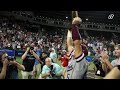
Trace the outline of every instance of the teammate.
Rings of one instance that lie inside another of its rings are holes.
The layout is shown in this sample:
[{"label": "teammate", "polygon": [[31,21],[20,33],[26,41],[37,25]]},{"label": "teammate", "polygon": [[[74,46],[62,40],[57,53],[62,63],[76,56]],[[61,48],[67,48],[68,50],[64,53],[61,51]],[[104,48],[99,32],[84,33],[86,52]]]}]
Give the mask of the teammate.
[{"label": "teammate", "polygon": [[67,68],[67,79],[85,79],[86,77],[88,67],[87,65],[87,61],[85,59],[86,54],[87,50],[84,46],[83,46],[85,50],[82,50],[82,46],[81,43],[82,45],[82,40],[81,36],[79,32],[78,25],[82,22],[81,18],[77,17],[73,18],[71,30],[68,30],[67,39],[67,44],[69,56],[69,60]]}]

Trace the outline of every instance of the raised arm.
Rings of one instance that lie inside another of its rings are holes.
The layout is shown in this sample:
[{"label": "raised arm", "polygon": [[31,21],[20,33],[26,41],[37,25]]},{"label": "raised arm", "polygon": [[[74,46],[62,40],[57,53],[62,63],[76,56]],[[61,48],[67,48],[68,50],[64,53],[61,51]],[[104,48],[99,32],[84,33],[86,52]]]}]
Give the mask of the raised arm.
[{"label": "raised arm", "polygon": [[28,52],[29,52],[30,48],[31,47],[28,47],[24,54],[23,54],[21,58],[23,59],[21,60],[25,60],[26,57]]},{"label": "raised arm", "polygon": [[32,50],[30,51],[32,52],[34,57],[42,64],[44,63],[42,61],[37,54]]},{"label": "raised arm", "polygon": [[[118,67],[114,67],[105,77],[104,79],[120,79],[120,69],[119,71]],[[119,65],[119,67],[120,67],[120,66]]]},{"label": "raised arm", "polygon": [[0,74],[0,79],[5,79],[6,73],[7,72],[8,60],[4,60],[3,63],[3,67]]},{"label": "raised arm", "polygon": [[113,68],[114,68],[110,62],[109,59],[109,57],[106,52],[103,51],[101,54],[102,57],[100,58],[103,59],[103,60],[111,71]]},{"label": "raised arm", "polygon": [[82,47],[81,46],[82,42],[81,35],[80,36],[78,25],[82,22],[81,18],[77,17],[75,17],[72,22],[72,37],[75,51],[75,58],[79,57],[82,53]]},{"label": "raised arm", "polygon": [[24,65],[23,65],[19,63],[15,60],[14,61],[10,61],[10,64],[12,64],[16,66],[17,68],[21,70],[25,70],[25,69]]},{"label": "raised arm", "polygon": [[73,45],[72,34],[70,30],[68,30],[67,37],[67,43],[68,53],[70,54],[73,49]]},{"label": "raised arm", "polygon": [[[73,29],[72,27],[73,25],[71,26],[71,28],[70,27],[67,34],[67,47],[68,47],[68,52],[69,54],[72,52],[73,49],[72,30]],[[74,15],[77,17],[78,17],[78,14],[77,11],[72,11],[72,19],[73,19]],[[73,22],[72,23],[73,24]],[[75,14],[74,13],[75,13]]]}]

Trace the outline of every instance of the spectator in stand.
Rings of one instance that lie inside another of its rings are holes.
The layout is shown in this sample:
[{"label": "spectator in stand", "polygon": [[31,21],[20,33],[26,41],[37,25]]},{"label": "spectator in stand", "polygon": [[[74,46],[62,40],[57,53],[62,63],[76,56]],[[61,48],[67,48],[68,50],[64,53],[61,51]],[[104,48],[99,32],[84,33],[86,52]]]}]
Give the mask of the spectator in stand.
[{"label": "spectator in stand", "polygon": [[[36,78],[36,76],[40,74],[40,72],[41,64],[44,64],[42,63],[40,64],[39,60],[36,59],[35,62],[34,69],[33,70],[34,78]],[[35,45],[34,50],[39,57],[40,57],[41,53],[40,49],[38,49],[37,45],[36,47]]]},{"label": "spectator in stand", "polygon": [[41,72],[42,70],[42,69],[45,64],[45,60],[48,56],[48,53],[46,52],[42,52],[40,58],[42,62],[41,67]]},{"label": "spectator in stand", "polygon": [[117,58],[110,63],[109,59],[109,55],[108,57],[107,53],[103,52],[102,54],[102,58],[107,65],[109,70],[110,69],[111,70],[118,65],[120,65],[120,44],[119,44],[115,46],[115,54]]},{"label": "spectator in stand", "polygon": [[50,54],[49,58],[50,57],[54,63],[57,63],[57,55],[54,48],[52,48]]},{"label": "spectator in stand", "polygon": [[66,79],[67,77],[66,66],[67,68],[68,64],[69,58],[67,53],[66,50],[63,50],[62,53],[59,53],[58,60],[62,61],[61,62],[63,73],[63,78]]}]

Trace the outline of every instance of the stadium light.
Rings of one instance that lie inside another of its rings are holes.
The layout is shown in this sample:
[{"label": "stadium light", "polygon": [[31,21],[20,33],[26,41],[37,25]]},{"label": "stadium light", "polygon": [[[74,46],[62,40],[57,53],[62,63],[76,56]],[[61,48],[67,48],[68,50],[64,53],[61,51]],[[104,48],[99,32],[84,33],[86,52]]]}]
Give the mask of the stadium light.
[{"label": "stadium light", "polygon": [[66,19],[68,19],[68,16],[66,16]]},{"label": "stadium light", "polygon": [[86,21],[88,21],[88,18],[86,18]]}]

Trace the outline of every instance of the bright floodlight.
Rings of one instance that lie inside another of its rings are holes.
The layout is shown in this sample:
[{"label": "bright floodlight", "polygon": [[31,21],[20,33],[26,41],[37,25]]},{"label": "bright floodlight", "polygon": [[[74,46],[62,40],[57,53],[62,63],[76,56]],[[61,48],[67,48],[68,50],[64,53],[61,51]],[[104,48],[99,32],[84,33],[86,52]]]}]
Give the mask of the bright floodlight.
[{"label": "bright floodlight", "polygon": [[86,18],[86,21],[88,21],[88,18]]}]

